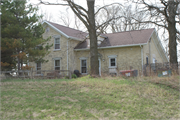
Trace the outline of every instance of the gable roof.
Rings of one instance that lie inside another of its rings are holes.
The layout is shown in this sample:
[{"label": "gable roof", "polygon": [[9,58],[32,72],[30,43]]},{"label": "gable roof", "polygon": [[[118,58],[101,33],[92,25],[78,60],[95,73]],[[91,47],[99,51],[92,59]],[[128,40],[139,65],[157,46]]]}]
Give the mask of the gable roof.
[{"label": "gable roof", "polygon": [[[153,28],[151,29],[136,30],[130,31],[121,32],[105,34],[103,35],[106,36],[106,37],[102,43],[97,47],[101,48],[108,48],[129,46],[134,46],[147,44],[147,43],[149,40],[151,36],[155,29]],[[79,44],[74,48],[77,49],[88,49],[88,43],[87,41],[83,41],[83,42]]]},{"label": "gable roof", "polygon": [[76,40],[80,40],[81,41],[85,39],[88,34],[88,33],[83,32],[75,29],[63,26],[49,21],[45,21],[41,24],[45,23],[52,27],[52,28],[58,32],[63,35],[67,38],[73,39]]}]

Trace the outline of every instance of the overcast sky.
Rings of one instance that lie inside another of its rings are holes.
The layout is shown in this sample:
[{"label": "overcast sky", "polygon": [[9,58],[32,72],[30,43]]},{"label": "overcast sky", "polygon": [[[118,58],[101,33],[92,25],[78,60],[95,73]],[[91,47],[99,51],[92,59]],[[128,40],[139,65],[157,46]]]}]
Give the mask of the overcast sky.
[{"label": "overcast sky", "polygon": [[[57,23],[60,22],[58,21],[60,13],[60,11],[62,12],[64,11],[65,13],[67,6],[55,5],[46,5],[40,4],[42,5],[38,5],[40,13],[43,14],[41,13],[51,14],[53,20],[50,20]],[[117,2],[120,3],[120,1],[123,5],[124,4],[124,0],[95,0],[95,6],[101,6]],[[86,8],[87,7],[86,2],[86,0],[75,0],[75,4],[76,3]],[[43,0],[43,1],[47,1],[52,3],[56,3],[58,1],[58,2],[62,2],[62,0]],[[28,2],[35,4],[35,5],[39,3],[38,0],[31,0]],[[66,3],[65,1],[64,3]]]}]

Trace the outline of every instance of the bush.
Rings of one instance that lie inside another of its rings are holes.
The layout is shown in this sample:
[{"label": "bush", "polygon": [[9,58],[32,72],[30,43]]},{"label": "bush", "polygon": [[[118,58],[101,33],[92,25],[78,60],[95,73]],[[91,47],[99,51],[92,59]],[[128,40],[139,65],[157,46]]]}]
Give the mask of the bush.
[{"label": "bush", "polygon": [[69,79],[69,76],[65,76],[65,79]]},{"label": "bush", "polygon": [[77,78],[77,75],[76,74],[72,74],[72,78]]}]

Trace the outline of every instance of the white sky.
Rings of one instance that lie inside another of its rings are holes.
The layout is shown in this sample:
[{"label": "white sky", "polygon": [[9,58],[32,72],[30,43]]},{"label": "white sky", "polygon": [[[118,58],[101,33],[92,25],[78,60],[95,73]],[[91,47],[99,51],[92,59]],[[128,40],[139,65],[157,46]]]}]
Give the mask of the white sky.
[{"label": "white sky", "polygon": [[[58,11],[65,11],[67,7],[68,6],[54,5],[44,5],[42,4],[37,6],[41,9],[39,10],[48,13],[46,14],[51,14],[51,15],[53,18],[54,19],[53,22],[58,22],[58,15],[61,13]],[[120,3],[122,3],[123,5],[124,1],[125,0],[95,0],[95,6],[101,6],[117,2]],[[87,7],[86,2],[86,0],[75,0],[76,3],[86,8]],[[63,3],[61,2],[66,3],[66,2],[61,1],[63,0],[44,0],[42,1],[47,1],[51,3],[57,3],[55,2]],[[28,2],[35,4],[39,3],[38,0],[31,0]]]}]

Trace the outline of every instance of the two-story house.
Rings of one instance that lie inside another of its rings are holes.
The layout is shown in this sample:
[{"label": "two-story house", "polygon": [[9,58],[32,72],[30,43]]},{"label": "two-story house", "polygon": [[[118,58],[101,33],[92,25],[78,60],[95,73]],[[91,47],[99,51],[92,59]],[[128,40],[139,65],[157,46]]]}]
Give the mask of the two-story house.
[{"label": "two-story house", "polygon": [[[98,44],[99,67],[100,75],[103,73],[116,72],[118,74],[119,70],[136,69],[142,71],[143,65],[158,62],[162,63],[163,62],[168,62],[168,58],[158,37],[155,29],[147,29],[130,31],[114,33],[104,34],[99,34],[98,39],[97,45]],[[90,41],[88,37],[88,33],[83,32],[78,30],[63,26],[52,22],[44,21],[43,25],[45,29],[45,33],[43,35],[44,38],[51,36],[50,44],[53,43],[53,47],[49,50],[51,51],[49,55],[44,58],[50,61],[46,63],[30,63],[30,66],[33,66],[37,70],[71,70],[72,72],[75,70],[79,70],[81,74],[88,74],[90,69]]]}]

